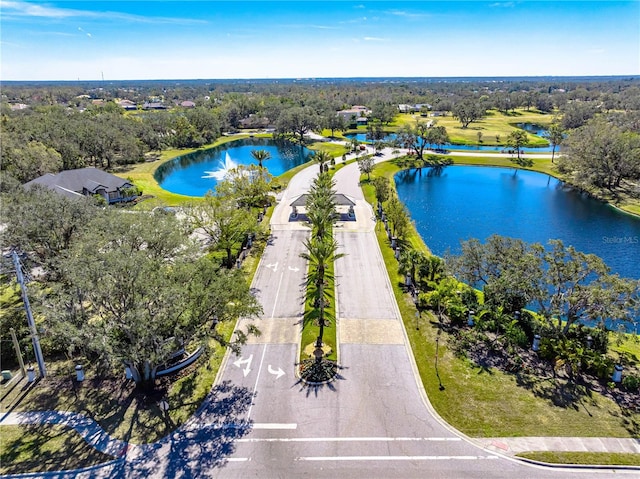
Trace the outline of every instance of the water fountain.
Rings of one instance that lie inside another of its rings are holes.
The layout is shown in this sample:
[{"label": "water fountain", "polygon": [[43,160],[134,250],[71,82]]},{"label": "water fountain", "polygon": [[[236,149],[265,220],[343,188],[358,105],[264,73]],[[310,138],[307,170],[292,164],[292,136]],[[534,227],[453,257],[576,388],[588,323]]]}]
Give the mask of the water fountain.
[{"label": "water fountain", "polygon": [[203,172],[207,175],[202,176],[202,178],[213,178],[219,181],[223,180],[232,169],[237,168],[238,164],[232,160],[228,152],[226,152],[224,161],[219,161],[220,168],[215,171],[207,171]]}]

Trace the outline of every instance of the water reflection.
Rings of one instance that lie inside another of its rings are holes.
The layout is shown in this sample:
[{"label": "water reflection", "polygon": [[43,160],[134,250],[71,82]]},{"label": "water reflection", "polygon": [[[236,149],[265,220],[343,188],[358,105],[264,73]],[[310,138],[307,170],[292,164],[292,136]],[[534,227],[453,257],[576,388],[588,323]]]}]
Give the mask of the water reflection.
[{"label": "water reflection", "polygon": [[249,138],[236,140],[210,149],[198,151],[178,157],[160,166],[154,176],[162,188],[174,193],[192,196],[203,196],[209,191],[214,189],[216,184],[224,177],[223,169],[228,170],[232,162],[236,165],[244,165],[257,164],[251,155],[252,150],[262,149],[268,151],[272,157],[262,164],[272,175],[277,176],[291,169],[308,161],[311,151],[302,146],[285,141],[277,141],[265,138]]},{"label": "water reflection", "polygon": [[537,242],[545,244],[551,239],[560,239],[567,245],[572,245],[578,250],[600,256],[611,269],[624,277],[640,279],[640,219],[623,213],[547,175],[529,171],[506,168],[462,166],[449,166],[435,170],[427,170],[423,173],[413,170],[399,172],[395,177],[399,198],[407,205],[419,233],[435,254],[444,255],[448,249],[456,255],[460,250],[460,241],[476,237],[482,241],[494,234],[519,238],[530,243]]}]

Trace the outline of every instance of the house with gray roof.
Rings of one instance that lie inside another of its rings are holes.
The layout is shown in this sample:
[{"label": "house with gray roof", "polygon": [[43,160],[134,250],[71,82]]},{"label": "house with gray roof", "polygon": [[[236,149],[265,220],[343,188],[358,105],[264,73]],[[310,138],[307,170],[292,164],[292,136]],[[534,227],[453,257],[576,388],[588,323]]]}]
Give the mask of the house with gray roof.
[{"label": "house with gray roof", "polygon": [[35,185],[39,185],[50,189],[60,194],[71,198],[85,196],[101,195],[109,204],[130,201],[136,197],[132,194],[131,189],[134,185],[129,181],[116,176],[99,169],[91,167],[78,169],[67,170],[54,174],[50,173],[44,175],[29,182],[24,185],[25,188],[30,188]]}]

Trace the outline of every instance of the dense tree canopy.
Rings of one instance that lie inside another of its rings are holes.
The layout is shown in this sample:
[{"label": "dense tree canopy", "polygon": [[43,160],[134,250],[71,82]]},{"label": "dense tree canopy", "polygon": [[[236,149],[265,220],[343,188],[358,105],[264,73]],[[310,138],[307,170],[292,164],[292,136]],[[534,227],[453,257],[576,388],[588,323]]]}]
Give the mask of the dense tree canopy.
[{"label": "dense tree canopy", "polygon": [[577,181],[586,185],[593,185],[610,189],[619,187],[624,179],[635,179],[640,178],[640,135],[602,117],[597,117],[570,133],[567,139],[564,143],[569,150],[560,163],[562,169],[573,173]]},{"label": "dense tree canopy", "polygon": [[510,313],[520,310],[528,305],[534,305],[541,315],[561,333],[566,334],[572,325],[580,321],[604,322],[609,319],[632,322],[638,313],[640,288],[640,281],[624,279],[612,274],[602,260],[594,255],[579,252],[570,246],[566,247],[560,240],[551,240],[548,249],[539,244],[528,245],[521,240],[492,235],[484,245],[475,239],[462,242],[462,252],[458,257],[449,258],[449,266],[459,279],[471,285],[484,287],[485,302],[495,308],[499,307]]},{"label": "dense tree canopy", "polygon": [[245,279],[235,270],[223,271],[209,259],[195,254],[184,231],[173,215],[162,213],[127,214],[111,212],[90,223],[81,241],[76,242],[64,255],[63,275],[45,302],[47,323],[52,334],[71,351],[98,358],[113,368],[122,363],[130,367],[136,382],[148,382],[154,379],[156,370],[169,360],[174,352],[193,343],[204,345],[219,321],[234,319],[240,314],[252,316],[260,310],[257,301],[249,292]]}]

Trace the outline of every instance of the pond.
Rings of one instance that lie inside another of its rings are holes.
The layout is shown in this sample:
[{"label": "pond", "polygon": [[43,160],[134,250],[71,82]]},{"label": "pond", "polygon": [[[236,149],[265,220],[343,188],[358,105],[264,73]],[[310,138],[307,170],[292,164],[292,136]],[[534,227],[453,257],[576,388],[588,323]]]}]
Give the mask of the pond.
[{"label": "pond", "polygon": [[529,123],[517,123],[516,126],[521,129],[525,130],[527,132],[540,137],[544,138],[548,138],[549,132],[547,128],[543,126],[537,124]]},{"label": "pond", "polygon": [[[442,146],[442,149],[447,150],[473,151],[490,152],[503,152],[507,147],[503,145],[502,146],[474,145],[466,145],[447,143]],[[528,153],[549,153],[553,150],[551,146],[545,146],[541,147],[525,147],[521,148],[521,152]],[[360,143],[371,143],[367,138],[366,133],[350,133],[343,135],[349,140],[356,137]],[[397,134],[390,133],[384,137],[383,141],[392,141],[397,138]],[[556,146],[556,152],[560,151],[560,147]]]},{"label": "pond", "polygon": [[223,178],[226,171],[240,164],[244,165],[257,164],[251,155],[252,150],[262,149],[270,152],[271,158],[262,164],[272,175],[277,176],[308,161],[311,151],[302,146],[285,141],[277,141],[266,138],[248,138],[234,141],[209,149],[183,155],[165,163],[159,167],[154,176],[162,188],[173,193],[191,196],[204,196],[208,191],[213,190],[218,182]]},{"label": "pond", "polygon": [[460,241],[476,237],[482,241],[494,234],[518,238],[528,242],[547,243],[549,239],[558,239],[582,252],[597,254],[615,272],[624,277],[640,279],[640,219],[623,213],[568,186],[556,179],[541,173],[505,168],[462,166],[450,166],[439,169],[406,170],[397,174],[395,178],[399,198],[406,204],[421,236],[434,254],[443,255],[449,250],[455,254],[460,253]]}]

